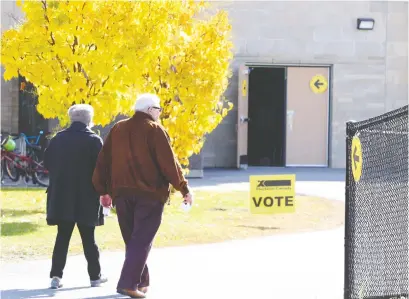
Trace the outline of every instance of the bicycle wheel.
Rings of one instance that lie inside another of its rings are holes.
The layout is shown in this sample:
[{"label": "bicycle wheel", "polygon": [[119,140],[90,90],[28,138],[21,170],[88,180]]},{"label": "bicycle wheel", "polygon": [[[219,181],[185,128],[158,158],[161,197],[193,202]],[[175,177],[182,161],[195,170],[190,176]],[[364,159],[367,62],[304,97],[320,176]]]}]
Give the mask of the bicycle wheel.
[{"label": "bicycle wheel", "polygon": [[33,183],[38,183],[40,186],[47,187],[49,186],[49,178],[48,171],[44,166],[44,162],[40,160],[35,152],[33,152],[30,156],[33,161],[32,166],[32,171],[33,169],[32,175]]},{"label": "bicycle wheel", "polygon": [[1,164],[0,168],[1,174],[1,182],[3,182],[4,178],[4,160],[1,160]]},{"label": "bicycle wheel", "polygon": [[16,182],[18,181],[20,176],[18,168],[16,166],[14,161],[13,160],[5,159],[3,160],[4,166],[4,171],[10,179],[11,181]]}]

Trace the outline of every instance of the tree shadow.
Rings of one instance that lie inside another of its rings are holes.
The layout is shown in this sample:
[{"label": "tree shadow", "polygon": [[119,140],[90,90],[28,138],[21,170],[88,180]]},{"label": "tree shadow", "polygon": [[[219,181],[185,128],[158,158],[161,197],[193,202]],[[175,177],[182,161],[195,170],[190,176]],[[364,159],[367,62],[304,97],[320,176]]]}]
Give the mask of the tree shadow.
[{"label": "tree shadow", "polygon": [[125,295],[117,294],[114,294],[110,295],[103,296],[91,297],[87,297],[82,299],[111,299],[109,298],[118,299],[129,299],[130,297]]},{"label": "tree shadow", "polygon": [[238,225],[237,227],[249,228],[261,230],[274,230],[281,229],[277,227],[265,226],[258,226],[242,225]]},{"label": "tree shadow", "polygon": [[1,235],[4,236],[15,236],[22,235],[34,232],[34,231],[39,230],[38,229],[40,225],[28,222],[7,222],[5,223],[1,223]]},{"label": "tree shadow", "polygon": [[91,288],[87,286],[88,287],[77,287],[69,288],[53,289],[49,288],[39,289],[18,289],[2,290],[1,293],[1,298],[4,299],[9,299],[32,298],[46,298],[53,297],[59,292],[70,291],[88,288]]},{"label": "tree shadow", "polygon": [[234,207],[225,208],[219,207],[208,208],[209,211],[222,212],[228,212],[226,211],[235,212],[247,212],[248,210],[248,208]]},{"label": "tree shadow", "polygon": [[217,208],[211,208],[208,210],[213,211],[223,211],[224,212],[228,210],[229,209],[223,208],[219,208],[215,207]]},{"label": "tree shadow", "polygon": [[39,214],[44,214],[45,212],[44,210],[40,209],[29,210],[13,209],[2,209],[1,212],[1,217],[18,217],[30,215]]}]

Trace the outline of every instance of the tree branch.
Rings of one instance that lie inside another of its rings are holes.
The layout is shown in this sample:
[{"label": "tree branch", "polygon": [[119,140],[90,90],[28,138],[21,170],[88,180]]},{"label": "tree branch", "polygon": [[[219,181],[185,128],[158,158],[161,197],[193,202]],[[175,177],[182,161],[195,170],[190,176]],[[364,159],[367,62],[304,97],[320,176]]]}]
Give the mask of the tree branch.
[{"label": "tree branch", "polygon": [[19,25],[23,24],[23,19],[20,18],[20,19],[15,16],[14,14],[10,13],[8,13],[8,17],[10,17],[12,19]]},{"label": "tree branch", "polygon": [[[53,36],[53,34],[54,33],[50,32],[51,43],[49,40],[50,45],[55,45],[56,41],[55,43],[55,40]],[[48,28],[47,29],[48,31]]]},{"label": "tree branch", "polygon": [[60,65],[61,69],[65,72],[66,72],[66,76],[67,74],[66,78],[67,84],[70,80],[69,73],[69,71],[63,64],[61,60],[57,54],[56,57],[56,58]]},{"label": "tree branch", "polygon": [[93,46],[95,51],[96,49],[97,51],[97,46],[94,44],[92,44],[88,46],[88,53],[90,51]]},{"label": "tree branch", "polygon": [[87,94],[87,98],[89,98],[91,94],[90,95],[92,88],[95,88],[94,84],[91,82],[91,84],[88,90]]},{"label": "tree branch", "polygon": [[104,80],[102,82],[101,86],[104,87],[104,86],[110,77],[108,74],[108,77]]},{"label": "tree branch", "polygon": [[89,86],[90,82],[91,82],[89,77],[88,75],[80,63],[76,63],[78,64],[78,72],[81,72],[83,74],[87,81],[86,84],[86,86]]},{"label": "tree branch", "polygon": [[47,22],[49,23],[49,19],[47,15],[47,4],[45,0],[41,1],[41,2],[43,5],[44,12],[44,16]]},{"label": "tree branch", "polygon": [[75,46],[79,45],[78,44],[78,40],[77,36],[74,36],[74,41],[71,47],[73,55],[74,53],[75,55]]},{"label": "tree branch", "polygon": [[[50,23],[49,19],[47,15],[47,2],[44,0],[40,2],[43,4],[44,16],[44,17],[48,24],[49,23]],[[47,41],[51,44],[49,45],[55,45],[56,43],[52,32],[50,32],[51,43],[50,41]],[[48,32],[49,28],[48,25],[47,27],[46,25],[45,27]]]}]

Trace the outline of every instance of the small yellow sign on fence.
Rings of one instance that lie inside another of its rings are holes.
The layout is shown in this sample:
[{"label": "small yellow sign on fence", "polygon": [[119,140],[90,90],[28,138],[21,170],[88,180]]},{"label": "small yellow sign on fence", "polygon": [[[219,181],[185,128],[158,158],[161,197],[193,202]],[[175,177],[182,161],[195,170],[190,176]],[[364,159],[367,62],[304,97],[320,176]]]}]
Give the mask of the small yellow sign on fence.
[{"label": "small yellow sign on fence", "polygon": [[360,180],[362,172],[363,159],[362,154],[362,148],[360,140],[358,136],[354,136],[352,140],[351,153],[351,160],[352,166],[351,164],[352,169],[353,177],[356,183]]},{"label": "small yellow sign on fence", "polygon": [[266,214],[289,213],[294,213],[296,209],[295,188],[295,174],[290,175],[256,175],[250,176],[250,212],[254,214]]}]

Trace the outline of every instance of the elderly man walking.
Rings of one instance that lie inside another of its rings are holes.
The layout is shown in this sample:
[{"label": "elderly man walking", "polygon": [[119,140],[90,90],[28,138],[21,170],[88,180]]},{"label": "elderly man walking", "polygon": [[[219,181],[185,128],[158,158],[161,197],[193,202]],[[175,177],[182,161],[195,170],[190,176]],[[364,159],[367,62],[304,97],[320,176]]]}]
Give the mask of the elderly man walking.
[{"label": "elderly man walking", "polygon": [[155,94],[143,94],[136,100],[134,116],[130,118],[120,121],[113,126],[108,135],[99,156],[93,178],[94,186],[101,196],[101,203],[107,207],[112,205],[116,207],[117,216],[123,239],[126,245],[126,254],[120,278],[117,287],[117,292],[134,298],[144,298],[150,283],[148,269],[146,262],[155,236],[161,223],[164,204],[168,201],[170,193],[170,184],[181,193],[185,202],[192,205],[192,197],[185,177],[171,147],[169,137],[166,131],[157,121],[161,113],[160,100]]},{"label": "elderly man walking", "polygon": [[90,130],[93,116],[93,109],[90,105],[78,104],[71,107],[68,111],[71,122],[70,127],[56,134],[45,151],[44,160],[45,167],[49,170],[50,183],[47,192],[47,225],[57,225],[58,231],[53,252],[50,276],[51,280],[51,288],[57,289],[63,286],[61,282],[66,261],[70,241],[75,224],[79,230],[82,241],[84,252],[88,265],[88,271],[91,287],[97,287],[108,280],[101,276],[101,268],[99,260],[99,250],[95,240],[95,227],[103,224],[103,215],[99,195],[95,190],[92,183],[92,177],[98,155],[102,146],[102,139]]}]

